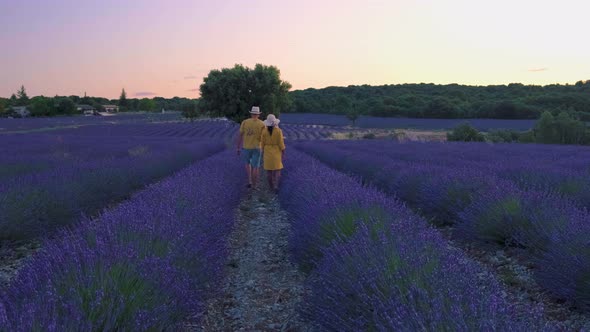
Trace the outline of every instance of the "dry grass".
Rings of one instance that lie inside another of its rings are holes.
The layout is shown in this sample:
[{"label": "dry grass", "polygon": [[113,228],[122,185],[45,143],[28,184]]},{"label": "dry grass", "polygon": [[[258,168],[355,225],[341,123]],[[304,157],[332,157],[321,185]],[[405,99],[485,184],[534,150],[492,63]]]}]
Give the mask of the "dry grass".
[{"label": "dry grass", "polygon": [[401,142],[415,141],[424,142],[434,141],[435,142],[442,142],[446,141],[447,131],[418,130],[408,129],[355,129],[351,128],[346,131],[332,134],[330,139],[335,140],[347,140],[370,139],[388,139],[397,140]]}]

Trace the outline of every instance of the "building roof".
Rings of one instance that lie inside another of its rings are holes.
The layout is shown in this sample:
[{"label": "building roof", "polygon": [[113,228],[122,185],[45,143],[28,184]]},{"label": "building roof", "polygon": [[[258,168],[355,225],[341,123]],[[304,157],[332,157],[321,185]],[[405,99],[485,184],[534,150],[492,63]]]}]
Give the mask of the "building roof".
[{"label": "building roof", "polygon": [[80,110],[96,110],[93,106],[89,105],[81,104],[79,105],[77,105],[77,109]]}]

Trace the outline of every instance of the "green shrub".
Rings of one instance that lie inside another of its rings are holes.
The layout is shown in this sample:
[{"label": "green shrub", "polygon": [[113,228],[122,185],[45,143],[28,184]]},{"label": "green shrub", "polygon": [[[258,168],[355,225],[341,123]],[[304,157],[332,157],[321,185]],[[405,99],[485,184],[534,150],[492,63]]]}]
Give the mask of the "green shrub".
[{"label": "green shrub", "polygon": [[476,142],[482,142],[485,140],[484,135],[475,128],[468,123],[464,122],[454,128],[451,132],[447,134],[447,140],[450,141]]},{"label": "green shrub", "polygon": [[555,117],[549,112],[544,112],[536,124],[534,130],[535,143],[552,144],[590,144],[590,132],[585,123],[572,116],[565,112],[561,112]]},{"label": "green shrub", "polygon": [[496,143],[505,143],[518,142],[520,137],[522,133],[514,130],[490,130],[485,137],[486,141]]},{"label": "green shrub", "polygon": [[534,143],[535,141],[535,136],[533,131],[527,131],[520,134],[518,140],[519,143]]}]

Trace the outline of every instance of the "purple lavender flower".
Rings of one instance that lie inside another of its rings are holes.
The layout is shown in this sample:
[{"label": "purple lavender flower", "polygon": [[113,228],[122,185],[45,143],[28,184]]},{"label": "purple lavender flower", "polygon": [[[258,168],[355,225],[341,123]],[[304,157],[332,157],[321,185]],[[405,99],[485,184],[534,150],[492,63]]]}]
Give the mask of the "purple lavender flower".
[{"label": "purple lavender flower", "polygon": [[52,331],[75,330],[164,330],[178,328],[187,317],[202,310],[207,295],[213,293],[221,277],[226,256],[225,242],[231,230],[234,218],[234,210],[238,205],[244,180],[240,171],[242,165],[234,156],[227,152],[197,163],[173,176],[147,188],[112,210],[106,210],[97,220],[86,220],[70,230],[60,231],[55,239],[44,242],[41,251],[32,257],[7,289],[1,290],[0,319],[0,330],[25,331],[38,329]]}]

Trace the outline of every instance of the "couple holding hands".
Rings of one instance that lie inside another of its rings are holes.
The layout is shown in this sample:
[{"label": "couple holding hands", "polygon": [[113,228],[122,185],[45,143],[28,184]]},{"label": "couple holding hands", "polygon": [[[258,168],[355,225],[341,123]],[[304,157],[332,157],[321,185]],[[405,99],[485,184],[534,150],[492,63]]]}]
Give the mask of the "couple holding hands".
[{"label": "couple holding hands", "polygon": [[252,188],[256,186],[258,179],[262,159],[264,169],[267,171],[270,190],[277,191],[281,172],[283,168],[282,160],[285,152],[285,147],[283,134],[278,125],[280,121],[273,114],[269,114],[264,121],[260,120],[261,111],[259,107],[253,106],[250,112],[250,118],[242,122],[240,126],[237,145],[237,155],[242,154],[246,164],[246,169],[248,177],[248,188]]}]

